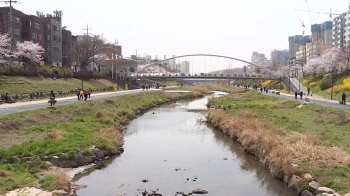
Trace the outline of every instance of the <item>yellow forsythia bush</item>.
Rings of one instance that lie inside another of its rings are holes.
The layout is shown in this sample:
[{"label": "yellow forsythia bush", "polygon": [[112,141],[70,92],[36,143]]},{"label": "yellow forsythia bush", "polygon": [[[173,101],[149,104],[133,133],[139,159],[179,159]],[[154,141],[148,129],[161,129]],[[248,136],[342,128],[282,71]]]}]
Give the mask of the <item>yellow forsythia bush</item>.
[{"label": "yellow forsythia bush", "polygon": [[343,84],[344,90],[349,90],[350,88],[350,77],[347,77],[347,78],[343,80]]},{"label": "yellow forsythia bush", "polygon": [[264,87],[269,86],[272,82],[272,80],[266,80],[266,81],[262,83],[263,88]]},{"label": "yellow forsythia bush", "polygon": [[316,82],[312,82],[308,85],[311,87],[313,87],[317,85],[317,83]]}]

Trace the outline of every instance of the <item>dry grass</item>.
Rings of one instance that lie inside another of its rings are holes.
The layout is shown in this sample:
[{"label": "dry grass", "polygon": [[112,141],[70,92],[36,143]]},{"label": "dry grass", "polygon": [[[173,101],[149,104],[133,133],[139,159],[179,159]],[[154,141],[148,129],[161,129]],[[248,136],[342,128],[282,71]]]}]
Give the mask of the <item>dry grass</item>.
[{"label": "dry grass", "polygon": [[273,125],[272,123],[260,121],[254,113],[246,110],[238,111],[235,116],[229,116],[222,110],[210,110],[208,114],[208,120],[232,138],[236,138],[243,145],[245,149],[253,152],[258,149],[265,150],[267,160],[274,165],[281,167],[286,174],[290,174],[295,172],[291,167],[291,163],[299,163],[304,160],[306,160],[312,165],[325,164],[329,166],[345,166],[350,164],[350,156],[344,151],[338,148],[318,145],[319,141],[319,137],[315,134],[311,133],[305,135],[298,133],[292,133],[287,135],[283,130]]},{"label": "dry grass", "polygon": [[58,140],[64,137],[64,132],[63,132],[60,130],[50,130],[50,131],[46,133],[45,138],[48,138]]},{"label": "dry grass", "polygon": [[53,167],[54,168],[50,168],[50,170],[44,172],[45,175],[50,175],[55,176],[56,180],[55,184],[54,185],[54,190],[63,190],[67,192],[70,192],[72,184],[70,180],[66,174],[66,169],[61,168],[57,168]]},{"label": "dry grass", "polygon": [[118,149],[122,146],[122,134],[119,128],[113,125],[108,128],[100,131],[94,135],[95,144],[96,143],[103,143],[101,144],[108,142],[108,143],[112,143],[113,149],[111,149],[109,150],[113,153],[118,153]]},{"label": "dry grass", "polygon": [[5,177],[9,175],[5,172],[5,171],[0,169],[0,177]]},{"label": "dry grass", "polygon": [[103,106],[104,105],[111,105],[116,104],[116,101],[114,100],[108,99],[105,99],[98,101],[98,104]]},{"label": "dry grass", "polygon": [[96,115],[97,118],[99,119],[103,118],[104,115],[103,114],[101,111],[98,111]]}]

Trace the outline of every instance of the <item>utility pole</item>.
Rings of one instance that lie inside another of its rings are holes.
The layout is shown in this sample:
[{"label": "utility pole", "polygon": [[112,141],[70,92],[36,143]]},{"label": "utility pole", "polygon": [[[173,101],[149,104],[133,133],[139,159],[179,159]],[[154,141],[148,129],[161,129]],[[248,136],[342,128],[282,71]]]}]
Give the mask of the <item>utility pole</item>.
[{"label": "utility pole", "polygon": [[13,27],[12,23],[13,19],[12,10],[12,3],[16,4],[19,3],[18,1],[10,0],[6,1],[0,1],[2,3],[7,3],[5,4],[9,3],[10,7],[9,20],[10,18],[10,26],[9,28],[11,39],[13,39]]},{"label": "utility pole", "polygon": [[[303,38],[302,36],[302,42],[304,42],[304,48],[302,55],[303,54],[301,62],[302,71],[301,69],[302,73],[303,74],[304,59],[306,64],[306,40],[304,41],[304,34],[305,30],[303,29],[305,29],[305,25],[303,21],[300,20],[301,23],[303,28],[302,33]],[[300,90],[300,81],[299,82],[299,92]],[[298,72],[298,77],[299,75],[299,70]],[[300,79],[300,77],[298,78]]]},{"label": "utility pole", "polygon": [[[85,29],[83,27],[83,30],[86,30],[86,31],[87,32],[82,34],[86,34],[86,40],[88,43],[90,39],[89,38],[89,31],[90,29],[91,31],[91,27],[89,30],[88,23],[87,26]],[[83,82],[85,74],[86,66],[88,65],[85,65],[83,69],[82,82],[82,90],[83,88]],[[88,46],[89,48],[89,45]]]},{"label": "utility pole", "polygon": [[[113,60],[115,59],[115,49],[116,47],[114,46],[118,46],[118,43],[116,39],[114,45],[113,43],[112,52],[112,72],[111,70],[112,75],[112,79],[114,79],[114,64]],[[116,74],[116,78],[117,80],[117,76]]]}]

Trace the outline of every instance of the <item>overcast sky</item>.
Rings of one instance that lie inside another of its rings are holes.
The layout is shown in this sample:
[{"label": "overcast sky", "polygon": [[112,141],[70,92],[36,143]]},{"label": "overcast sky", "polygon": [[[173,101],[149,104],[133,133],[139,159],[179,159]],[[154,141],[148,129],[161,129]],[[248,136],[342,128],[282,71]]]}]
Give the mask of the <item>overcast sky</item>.
[{"label": "overcast sky", "polygon": [[[206,53],[230,56],[250,61],[251,53],[255,51],[266,54],[269,59],[272,49],[288,49],[288,36],[302,34],[302,28],[299,18],[306,23],[305,34],[310,34],[310,23],[320,23],[331,19],[328,14],[311,13],[311,19],[308,12],[299,12],[294,9],[309,10],[305,0],[19,0],[20,4],[13,6],[27,14],[34,14],[38,11],[51,14],[55,9],[63,11],[63,26],[65,26],[75,34],[82,34],[87,23],[89,24],[90,32],[94,34],[102,34],[111,42],[117,39],[123,48],[123,56],[129,56],[136,53],[136,48],[141,56],[150,55],[163,59],[164,56],[201,53]],[[348,10],[349,0],[307,0],[311,11],[329,12],[332,6],[333,13],[342,13]]]}]

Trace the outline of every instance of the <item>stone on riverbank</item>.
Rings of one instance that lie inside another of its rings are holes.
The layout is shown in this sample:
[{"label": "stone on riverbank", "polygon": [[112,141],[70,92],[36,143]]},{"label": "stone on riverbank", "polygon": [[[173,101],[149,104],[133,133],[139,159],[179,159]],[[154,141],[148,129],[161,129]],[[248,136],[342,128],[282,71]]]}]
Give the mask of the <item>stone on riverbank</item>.
[{"label": "stone on riverbank", "polygon": [[99,148],[95,148],[94,151],[94,153],[98,160],[99,159],[103,159],[104,158],[104,154]]},{"label": "stone on riverbank", "polygon": [[313,196],[315,195],[310,192],[306,190],[304,190],[301,194],[301,196]]},{"label": "stone on riverbank", "polygon": [[312,182],[309,182],[309,189],[311,193],[316,194],[316,190],[322,186],[318,183],[314,181],[310,181]]},{"label": "stone on riverbank", "polygon": [[336,191],[332,189],[325,187],[320,187],[316,190],[316,194],[322,194],[323,193],[332,194],[336,193]]}]

